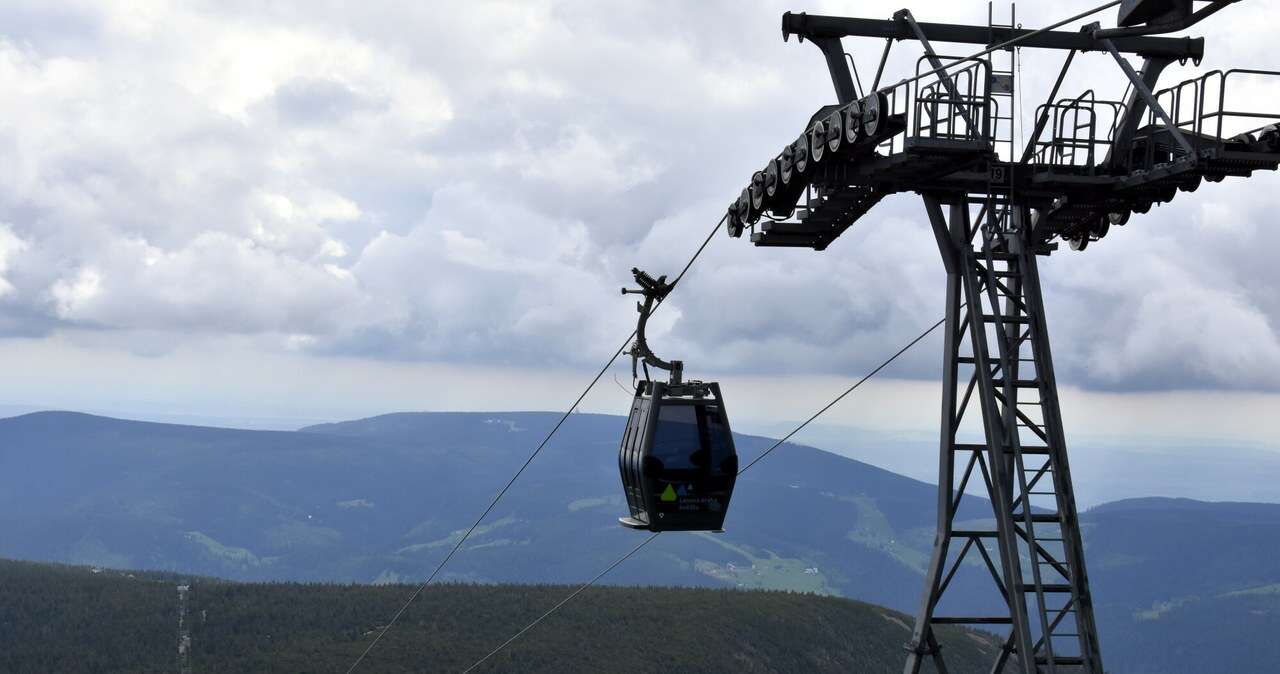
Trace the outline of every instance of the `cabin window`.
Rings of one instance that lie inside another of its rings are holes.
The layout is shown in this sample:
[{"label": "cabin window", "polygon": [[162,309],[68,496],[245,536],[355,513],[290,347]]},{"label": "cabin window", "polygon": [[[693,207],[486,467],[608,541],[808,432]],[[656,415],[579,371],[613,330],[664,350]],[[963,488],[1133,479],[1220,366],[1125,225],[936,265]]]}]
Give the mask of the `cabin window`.
[{"label": "cabin window", "polygon": [[653,457],[660,459],[665,470],[705,470],[714,474],[722,472],[721,463],[732,453],[727,429],[718,405],[708,404],[687,405],[676,404],[660,406],[651,453]]}]

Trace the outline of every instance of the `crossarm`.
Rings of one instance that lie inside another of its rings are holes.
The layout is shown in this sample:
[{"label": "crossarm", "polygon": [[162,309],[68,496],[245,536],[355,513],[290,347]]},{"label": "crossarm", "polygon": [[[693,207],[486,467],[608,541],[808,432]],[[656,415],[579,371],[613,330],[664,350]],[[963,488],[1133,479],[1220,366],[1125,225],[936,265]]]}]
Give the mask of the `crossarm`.
[{"label": "crossarm", "polygon": [[[911,27],[899,21],[788,13],[783,14],[782,29],[784,37],[795,35],[803,39],[862,37],[902,40],[915,40],[916,36]],[[1153,57],[1200,60],[1204,53],[1204,38],[1140,37],[1117,37],[1113,41],[1118,52]],[[922,32],[930,41],[984,45],[996,44],[1024,36],[1035,31],[1024,29],[932,23],[918,23]],[[1103,43],[1087,33],[1067,31],[1047,31],[1028,37],[1019,44],[1023,47],[1087,51],[1109,51]]]}]

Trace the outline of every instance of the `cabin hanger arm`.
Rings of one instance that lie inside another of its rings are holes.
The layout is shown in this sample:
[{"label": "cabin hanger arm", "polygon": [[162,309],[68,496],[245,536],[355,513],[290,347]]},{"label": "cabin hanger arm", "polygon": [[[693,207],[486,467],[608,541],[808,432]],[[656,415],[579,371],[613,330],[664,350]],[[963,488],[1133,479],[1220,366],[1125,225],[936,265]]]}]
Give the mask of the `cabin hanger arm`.
[{"label": "cabin hanger arm", "polygon": [[637,302],[637,310],[640,315],[635,335],[635,340],[627,353],[632,357],[633,379],[637,377],[637,363],[642,362],[646,365],[671,372],[670,384],[679,385],[682,379],[683,364],[680,360],[665,361],[656,356],[647,344],[646,333],[647,321],[658,304],[662,302],[674,287],[675,283],[667,283],[665,274],[656,279],[638,268],[633,268],[632,273],[641,289],[621,288],[622,294],[639,294],[644,296],[643,302]]}]

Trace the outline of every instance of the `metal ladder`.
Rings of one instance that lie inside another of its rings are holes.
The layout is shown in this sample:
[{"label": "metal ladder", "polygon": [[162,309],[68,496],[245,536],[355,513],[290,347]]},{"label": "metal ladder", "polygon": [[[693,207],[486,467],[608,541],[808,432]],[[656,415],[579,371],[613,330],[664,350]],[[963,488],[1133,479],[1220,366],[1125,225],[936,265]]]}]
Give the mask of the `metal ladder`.
[{"label": "metal ladder", "polygon": [[[997,154],[988,172],[988,192],[986,229],[992,232],[1005,231],[1009,226],[1008,200],[999,200],[996,195],[1012,184],[1013,176],[1002,173],[1015,171],[1015,163],[1018,157],[1015,132],[1017,77],[1017,52],[1012,48],[992,52],[988,57],[990,80],[987,93],[994,109],[991,113],[992,148]],[[1016,4],[1010,2],[1010,24],[996,24],[994,16],[994,0],[988,0],[988,14],[989,44],[996,44],[995,29],[1014,29],[1016,25]]]},{"label": "metal ladder", "polygon": [[[1015,161],[1017,157],[1015,144],[1016,86],[1017,53],[1013,47],[993,52],[988,57],[992,82],[989,93],[995,106],[994,113],[991,118],[993,123],[992,132],[996,149],[1006,161]],[[1016,3],[1010,3],[1010,24],[994,24],[994,1],[988,1],[988,12],[989,44],[996,43],[995,29],[1016,29]],[[1002,121],[1007,128],[1007,133],[1002,131]],[[1003,59],[1005,63],[997,63]]]},{"label": "metal ladder", "polygon": [[[939,490],[939,522],[923,595],[903,674],[919,674],[925,661],[932,661],[936,672],[948,671],[934,631],[938,625],[961,625],[984,630],[1007,625],[1009,630],[990,672],[1016,670],[1029,674],[1103,674],[1064,437],[1038,273],[1034,226],[1026,207],[1008,207],[1007,226],[993,232],[986,227],[986,205],[973,214],[973,207],[995,199],[989,195],[923,195],[948,276]],[[993,604],[956,605],[942,601],[958,575],[967,568],[989,572]],[[960,508],[969,487],[985,488],[992,518],[984,523]],[[981,411],[981,444],[961,437],[972,432],[975,411]]]},{"label": "metal ladder", "polygon": [[981,293],[975,283],[968,295],[988,329],[981,332],[997,346],[993,354],[989,344],[974,344],[980,361],[986,359],[994,401],[991,412],[999,415],[999,438],[1000,450],[993,480],[1004,493],[1011,539],[1005,574],[1011,602],[1023,602],[1031,639],[1022,642],[1010,633],[1001,659],[1017,654],[1030,643],[1031,659],[1039,673],[1101,672],[1095,624],[1084,566],[1082,546],[1043,314],[1036,258],[1020,229],[1029,225],[1029,218],[1019,217],[1006,237],[987,239],[969,259],[973,274],[983,279]]}]

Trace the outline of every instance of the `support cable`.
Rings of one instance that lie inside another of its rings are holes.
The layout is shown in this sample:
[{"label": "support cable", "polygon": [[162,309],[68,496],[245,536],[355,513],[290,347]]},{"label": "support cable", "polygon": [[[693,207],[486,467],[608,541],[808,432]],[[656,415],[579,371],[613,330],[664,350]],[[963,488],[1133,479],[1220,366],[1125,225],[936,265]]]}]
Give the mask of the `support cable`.
[{"label": "support cable", "polygon": [[[607,361],[573,403],[564,413],[507,483],[500,489],[480,515],[432,572],[416,589],[371,642],[349,667],[346,674],[352,674],[382,638],[454,556],[543,449],[623,352],[636,334],[634,330]],[[673,290],[706,248],[715,234],[728,218],[727,213],[711,230],[671,284]],[[655,312],[662,305],[660,300],[654,307]]]},{"label": "support cable", "polygon": [[[841,393],[781,439],[759,455],[737,473],[741,475],[800,431],[881,371],[946,322],[945,317],[924,331],[883,362]],[[467,674],[504,649],[562,607],[656,538],[661,532],[654,532],[634,548],[566,596],[559,602],[513,635],[497,647],[465,669],[461,674]]]},{"label": "support cable", "polygon": [[657,537],[662,532],[654,532],[631,550],[604,569],[591,579],[579,587],[556,604],[509,638],[500,645],[465,669],[461,674],[467,674],[495,655],[570,601],[583,591],[590,587],[602,577],[624,562]]},{"label": "support cable", "polygon": [[[621,354],[634,336],[634,331],[599,371],[580,395],[511,478],[495,496],[476,521],[465,533],[425,581],[419,585],[405,603],[347,670],[347,674],[351,674],[424,589],[439,573],[532,462],[586,396]],[[739,471],[739,476],[824,413],[944,323],[945,319],[936,323],[801,424]],[[466,670],[470,671],[560,608],[655,538],[655,533],[615,562],[489,654]],[[1114,0],[1038,30],[1029,32],[974,54],[968,60],[981,57],[1000,49],[1011,47],[1027,39],[1121,4],[1121,0]],[[727,214],[715,226],[673,282],[678,283],[707,246],[717,230],[727,219]],[[901,81],[907,83],[947,71],[957,61]],[[886,45],[886,56],[892,41]],[[875,85],[879,84],[879,72]],[[881,70],[886,59],[882,59]]]},{"label": "support cable", "polygon": [[741,475],[819,417],[889,365],[906,352],[945,323],[947,319],[943,318],[920,334],[883,362],[820,409],[781,439],[759,455],[740,470],[737,475]]}]

